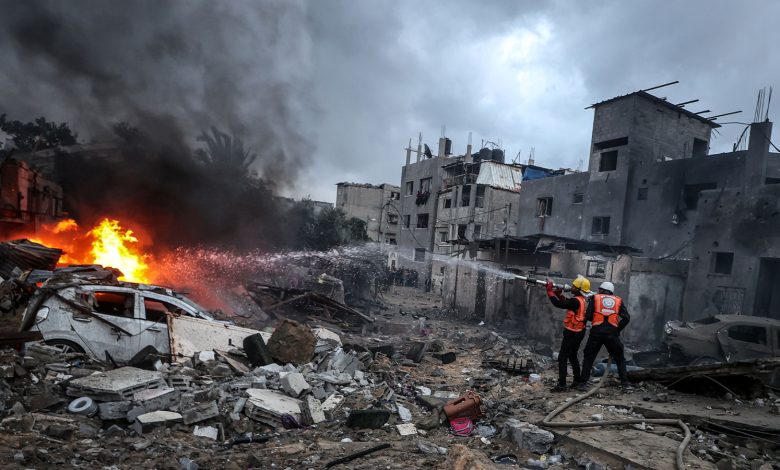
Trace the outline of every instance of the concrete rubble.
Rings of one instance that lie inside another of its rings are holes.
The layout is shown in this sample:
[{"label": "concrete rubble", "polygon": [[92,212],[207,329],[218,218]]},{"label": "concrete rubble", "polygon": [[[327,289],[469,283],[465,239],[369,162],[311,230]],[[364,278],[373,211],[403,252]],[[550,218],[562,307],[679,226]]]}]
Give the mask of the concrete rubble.
[{"label": "concrete rubble", "polygon": [[[505,468],[671,468],[681,435],[679,428],[645,423],[631,426],[578,428],[546,428],[541,422],[547,413],[579,392],[550,393],[558,368],[547,349],[507,332],[441,318],[420,305],[421,316],[404,332],[388,312],[389,335],[380,321],[359,335],[330,326],[280,321],[276,330],[263,332],[274,362],[254,367],[248,353],[239,347],[226,351],[199,351],[187,362],[158,364],[149,370],[130,366],[116,367],[37,343],[29,343],[22,353],[10,349],[2,352],[7,371],[0,380],[0,452],[9,468],[228,468],[321,468],[330,463],[343,461],[342,468]],[[623,393],[610,379],[598,393],[563,413],[558,419],[574,422],[677,416],[689,425],[694,436],[684,458],[689,468],[769,469],[780,455],[774,441],[780,433],[780,397],[768,388],[751,397],[737,393],[727,397],[723,390],[707,397],[675,391],[651,381],[637,383],[634,393]],[[467,398],[457,413],[450,412],[468,390],[480,398],[477,410]],[[387,294],[384,302],[402,302],[406,311],[415,311],[405,296]]]}]

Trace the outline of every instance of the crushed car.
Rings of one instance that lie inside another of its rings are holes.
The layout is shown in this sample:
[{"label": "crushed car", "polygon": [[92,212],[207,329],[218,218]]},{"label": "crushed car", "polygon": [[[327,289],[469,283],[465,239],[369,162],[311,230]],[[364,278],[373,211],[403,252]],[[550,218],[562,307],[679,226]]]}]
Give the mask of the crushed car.
[{"label": "crushed car", "polygon": [[695,365],[715,363],[726,363],[749,359],[776,357],[780,356],[780,320],[744,315],[717,315],[691,322],[675,321],[667,322],[664,329],[665,335],[664,343],[668,349],[670,361],[676,365]]},{"label": "crushed car", "polygon": [[93,276],[83,276],[76,273],[64,273],[46,280],[30,300],[23,315],[20,331],[39,331],[45,342],[66,351],[85,353],[97,359],[117,364],[128,364],[149,355],[173,362],[189,359],[194,353],[205,350],[228,350],[241,346],[244,338],[260,332],[215,319],[206,309],[179,293],[165,287],[116,281],[112,276],[97,279]]}]

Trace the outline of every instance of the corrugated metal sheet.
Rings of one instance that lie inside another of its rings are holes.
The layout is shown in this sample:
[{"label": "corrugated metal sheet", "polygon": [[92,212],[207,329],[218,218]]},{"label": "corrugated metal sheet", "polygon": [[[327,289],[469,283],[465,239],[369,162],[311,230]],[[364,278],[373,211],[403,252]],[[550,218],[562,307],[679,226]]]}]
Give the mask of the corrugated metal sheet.
[{"label": "corrugated metal sheet", "polygon": [[9,279],[13,270],[17,267],[24,272],[29,269],[52,270],[62,254],[62,250],[45,246],[25,239],[17,240],[0,243],[0,275],[5,279]]},{"label": "corrugated metal sheet", "polygon": [[519,192],[521,188],[521,184],[523,176],[521,168],[492,161],[483,161],[480,166],[479,174],[476,183],[490,186],[499,189],[510,190],[508,191]]}]

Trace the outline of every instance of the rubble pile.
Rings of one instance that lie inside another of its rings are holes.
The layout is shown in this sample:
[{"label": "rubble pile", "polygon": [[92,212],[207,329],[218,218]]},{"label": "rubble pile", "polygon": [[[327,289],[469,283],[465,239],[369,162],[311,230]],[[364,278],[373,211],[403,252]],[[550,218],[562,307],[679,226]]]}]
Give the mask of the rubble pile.
[{"label": "rubble pile", "polygon": [[[40,343],[28,343],[23,351],[3,350],[0,371],[0,453],[10,468],[196,468],[505,468],[673,468],[674,450],[682,438],[678,427],[645,424],[549,430],[541,422],[544,416],[576,393],[553,394],[548,390],[557,378],[553,358],[484,326],[420,317],[402,327],[390,315],[372,325],[373,332],[353,334],[312,322],[306,324],[286,319],[227,350],[203,350],[180,362],[117,367]],[[558,420],[576,422],[675,416],[688,422],[694,435],[684,458],[690,468],[769,469],[777,460],[776,431],[747,423],[737,427],[726,420],[759,414],[780,422],[779,399],[771,392],[751,401],[737,396],[708,402],[709,409],[693,410],[703,398],[679,393],[649,381],[638,385],[634,393],[624,394],[608,380],[598,393],[562,413]],[[697,421],[692,413],[707,417]]]}]

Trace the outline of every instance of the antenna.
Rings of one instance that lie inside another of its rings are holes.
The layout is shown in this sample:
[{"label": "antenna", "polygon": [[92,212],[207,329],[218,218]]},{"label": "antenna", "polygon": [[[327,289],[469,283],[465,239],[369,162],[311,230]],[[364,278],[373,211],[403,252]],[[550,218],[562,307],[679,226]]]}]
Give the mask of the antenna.
[{"label": "antenna", "polygon": [[469,131],[468,136],[468,140],[467,144],[470,145],[472,145],[472,133],[473,132]]},{"label": "antenna", "polygon": [[769,89],[769,93],[766,108],[766,112],[764,118],[765,121],[769,120],[768,116],[769,114],[769,109],[771,102],[772,92],[772,88],[770,85]]},{"label": "antenna", "polygon": [[738,111],[736,111],[722,114],[714,116],[705,117],[705,119],[712,120],[714,121],[715,120],[719,117],[727,116],[730,115],[737,114],[743,112],[740,110]]},{"label": "antenna", "polygon": [[441,127],[441,136],[443,139],[446,135],[446,125],[443,124]]}]

